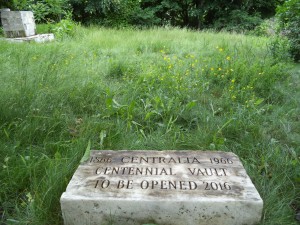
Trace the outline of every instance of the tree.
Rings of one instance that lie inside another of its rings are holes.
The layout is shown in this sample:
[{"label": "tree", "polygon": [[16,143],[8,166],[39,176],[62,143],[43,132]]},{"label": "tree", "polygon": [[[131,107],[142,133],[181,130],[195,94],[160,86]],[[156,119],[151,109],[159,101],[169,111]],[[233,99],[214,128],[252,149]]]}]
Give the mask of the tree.
[{"label": "tree", "polygon": [[238,29],[240,30],[251,29],[260,23],[262,18],[268,17],[275,14],[276,5],[284,0],[69,0],[72,6],[75,19],[84,23],[94,23],[110,25],[120,25],[124,24],[143,25],[168,25],[193,28],[194,29],[210,28],[223,29]]},{"label": "tree", "polygon": [[199,29],[207,27],[214,27],[220,29],[226,28],[227,26],[234,27],[243,27],[246,29],[251,29],[260,23],[261,19],[275,14],[275,9],[277,4],[283,0],[142,0],[141,7],[144,8],[150,8],[154,11],[156,16],[165,24],[169,24],[175,26],[185,26]]},{"label": "tree", "polygon": [[70,0],[70,3],[73,9],[73,13],[75,20],[80,21],[84,23],[95,23],[115,26],[118,25],[124,25],[129,24],[132,18],[136,11],[140,9],[140,0]]},{"label": "tree", "polygon": [[6,0],[2,1],[0,1],[0,9],[7,8],[12,9],[13,7],[13,2],[8,0],[4,1]]}]

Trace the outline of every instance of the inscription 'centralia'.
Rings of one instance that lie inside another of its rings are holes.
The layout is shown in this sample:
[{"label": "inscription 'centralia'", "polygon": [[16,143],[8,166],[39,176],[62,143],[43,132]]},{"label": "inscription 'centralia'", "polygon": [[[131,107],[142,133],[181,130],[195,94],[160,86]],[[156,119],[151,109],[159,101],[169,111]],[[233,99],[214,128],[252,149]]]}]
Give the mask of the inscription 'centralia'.
[{"label": "inscription 'centralia'", "polygon": [[[196,180],[182,180],[178,178],[189,176],[194,177],[223,177],[230,176],[228,169],[220,166],[229,165],[233,165],[235,161],[231,158],[225,157],[211,157],[207,158],[203,157],[194,157],[170,156],[166,157],[148,156],[131,156],[113,157],[110,155],[101,155],[99,156],[91,156],[88,162],[92,165],[100,165],[94,170],[94,174],[101,176],[101,179],[95,179],[95,183],[94,188],[106,189],[113,188],[118,189],[122,188],[129,189],[151,189],[172,190],[195,190],[203,186],[203,190],[231,190],[231,185],[227,182],[219,182]],[[139,181],[138,176],[145,176],[149,178],[154,177],[156,180],[143,180]],[[120,176],[121,180],[113,181],[113,177],[117,176]],[[133,176],[133,180],[123,180],[123,177],[129,177]],[[163,179],[158,180],[155,178],[159,178],[163,176]],[[177,166],[182,164],[191,166]],[[110,166],[112,165],[119,165],[117,166]]]}]

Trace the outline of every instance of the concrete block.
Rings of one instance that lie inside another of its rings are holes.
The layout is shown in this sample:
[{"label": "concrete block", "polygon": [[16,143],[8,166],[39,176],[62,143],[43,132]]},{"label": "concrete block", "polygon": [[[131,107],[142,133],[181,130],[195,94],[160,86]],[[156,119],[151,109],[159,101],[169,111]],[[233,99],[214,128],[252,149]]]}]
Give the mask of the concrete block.
[{"label": "concrete block", "polygon": [[36,26],[34,20],[33,12],[29,11],[1,11],[1,19],[5,36],[8,38],[27,37],[31,36],[36,34]]},{"label": "concrete block", "polygon": [[103,151],[91,151],[90,158],[79,166],[61,197],[61,207],[65,225],[99,225],[111,222],[116,225],[138,225],[150,223],[162,225],[254,225],[260,221],[263,208],[263,202],[259,194],[251,181],[238,157],[233,153],[217,151],[139,151],[114,151],[107,150]]}]

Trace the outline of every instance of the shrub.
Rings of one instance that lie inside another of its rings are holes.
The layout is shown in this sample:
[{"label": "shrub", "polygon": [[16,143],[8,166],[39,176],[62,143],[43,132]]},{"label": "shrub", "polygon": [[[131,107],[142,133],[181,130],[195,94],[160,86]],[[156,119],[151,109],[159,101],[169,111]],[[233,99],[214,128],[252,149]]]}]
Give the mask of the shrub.
[{"label": "shrub", "polygon": [[290,52],[295,61],[300,61],[300,34],[299,36],[300,30],[300,4],[299,0],[287,0],[283,5],[278,7],[277,10],[277,14],[276,14],[280,21],[281,28],[281,32],[289,39],[290,45]]},{"label": "shrub", "polygon": [[154,11],[148,8],[144,9],[141,8],[137,8],[137,9],[133,15],[131,17],[130,22],[132,25],[141,26],[152,27],[150,26],[160,25],[161,23],[161,19],[160,19],[156,16]]},{"label": "shrub", "polygon": [[35,4],[30,5],[30,7],[34,14],[35,21],[38,23],[45,22],[46,19],[50,12],[50,10],[49,6],[43,3],[39,2],[38,2]]},{"label": "shrub", "polygon": [[62,39],[68,36],[73,36],[75,33],[76,26],[77,24],[73,21],[72,21],[70,17],[66,17],[68,18],[62,20],[58,23],[53,25],[49,25],[52,27],[51,30],[55,35],[56,38],[61,39]]},{"label": "shrub", "polygon": [[262,22],[262,20],[259,14],[250,15],[247,11],[239,10],[234,10],[229,13],[229,16],[225,16],[220,18],[214,22],[214,25],[212,26],[218,30],[222,30],[220,29],[231,31],[241,32],[254,29],[257,26]]},{"label": "shrub", "polygon": [[69,8],[68,1],[62,0],[13,0],[13,8],[17,10],[29,10],[33,11],[35,18],[36,22],[39,23],[50,21],[60,21],[62,17],[66,16],[69,10]]},{"label": "shrub", "polygon": [[277,36],[272,37],[270,44],[268,46],[271,52],[271,53],[276,60],[286,60],[291,58],[290,50],[291,48],[289,40],[285,37],[276,35]]},{"label": "shrub", "polygon": [[82,0],[70,0],[70,3],[73,9],[73,13],[75,21],[80,21],[84,23],[91,24],[98,24],[108,26],[117,27],[121,27],[129,25],[131,21],[131,17],[136,14],[140,7],[140,3],[139,0],[128,0],[124,1],[110,0],[92,0],[88,1]]},{"label": "shrub", "polygon": [[279,28],[278,19],[276,18],[271,18],[263,21],[260,25],[256,26],[254,30],[247,33],[258,36],[262,36],[271,37],[276,35]]}]

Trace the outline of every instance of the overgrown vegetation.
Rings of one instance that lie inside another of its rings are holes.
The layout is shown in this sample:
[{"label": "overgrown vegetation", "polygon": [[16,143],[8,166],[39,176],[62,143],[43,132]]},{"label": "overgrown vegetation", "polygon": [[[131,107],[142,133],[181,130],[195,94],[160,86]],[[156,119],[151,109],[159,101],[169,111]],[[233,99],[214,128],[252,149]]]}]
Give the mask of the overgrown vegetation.
[{"label": "overgrown vegetation", "polygon": [[15,10],[28,10],[33,11],[36,23],[54,22],[58,22],[67,15],[71,8],[67,1],[63,0],[12,0],[12,3],[10,4],[7,3],[8,7],[9,7]]},{"label": "overgrown vegetation", "polygon": [[[99,25],[118,28],[131,27],[146,28],[158,26],[171,27],[182,27],[200,30],[211,29],[218,31],[227,31],[260,35],[272,35],[277,34],[272,45],[275,57],[279,58],[277,48],[288,47],[290,56],[296,61],[300,61],[300,40],[299,35],[300,13],[300,4],[298,0],[276,0],[238,1],[231,1],[230,3],[219,0],[208,1],[200,0],[189,0],[183,1],[175,0],[128,0],[124,1],[108,0],[15,0],[0,2],[0,8],[10,7],[13,10],[33,10],[35,19],[38,24],[48,24],[48,28],[49,32],[54,32],[58,38],[68,35],[72,35],[76,23],[87,25]],[[286,54],[281,57],[285,58]]]},{"label": "overgrown vegetation", "polygon": [[94,149],[176,149],[233,151],[240,157],[243,163],[264,201],[264,212],[261,224],[265,225],[284,224],[297,224],[294,212],[300,208],[299,196],[300,168],[299,158],[300,150],[299,68],[290,73],[285,60],[271,56],[270,39],[224,33],[192,32],[184,29],[118,30],[79,27],[73,38],[46,44],[16,44],[0,41],[0,76],[1,80],[0,99],[0,178],[1,182],[0,197],[0,214],[1,222],[7,224],[62,224],[59,199],[76,168],[88,144]]},{"label": "overgrown vegetation", "polygon": [[263,19],[274,16],[276,7],[285,1],[279,0],[234,1],[210,0],[212,1],[198,0],[125,0],[121,1],[111,0],[14,0],[0,3],[0,7],[8,7],[19,10],[33,10],[37,22],[58,21],[62,19],[68,12],[72,11],[75,20],[84,24],[94,24],[117,27],[132,26],[140,26],[144,27],[155,26],[166,26],[187,27],[195,29],[199,29],[212,28],[220,30],[233,30],[241,32],[251,29],[260,24]]},{"label": "overgrown vegetation", "polygon": [[281,33],[288,38],[288,39],[290,43],[290,52],[292,56],[296,61],[300,61],[300,8],[300,2],[297,0],[288,0],[290,1],[286,1],[283,5],[278,7],[277,10],[277,15],[280,20],[281,24]]}]

